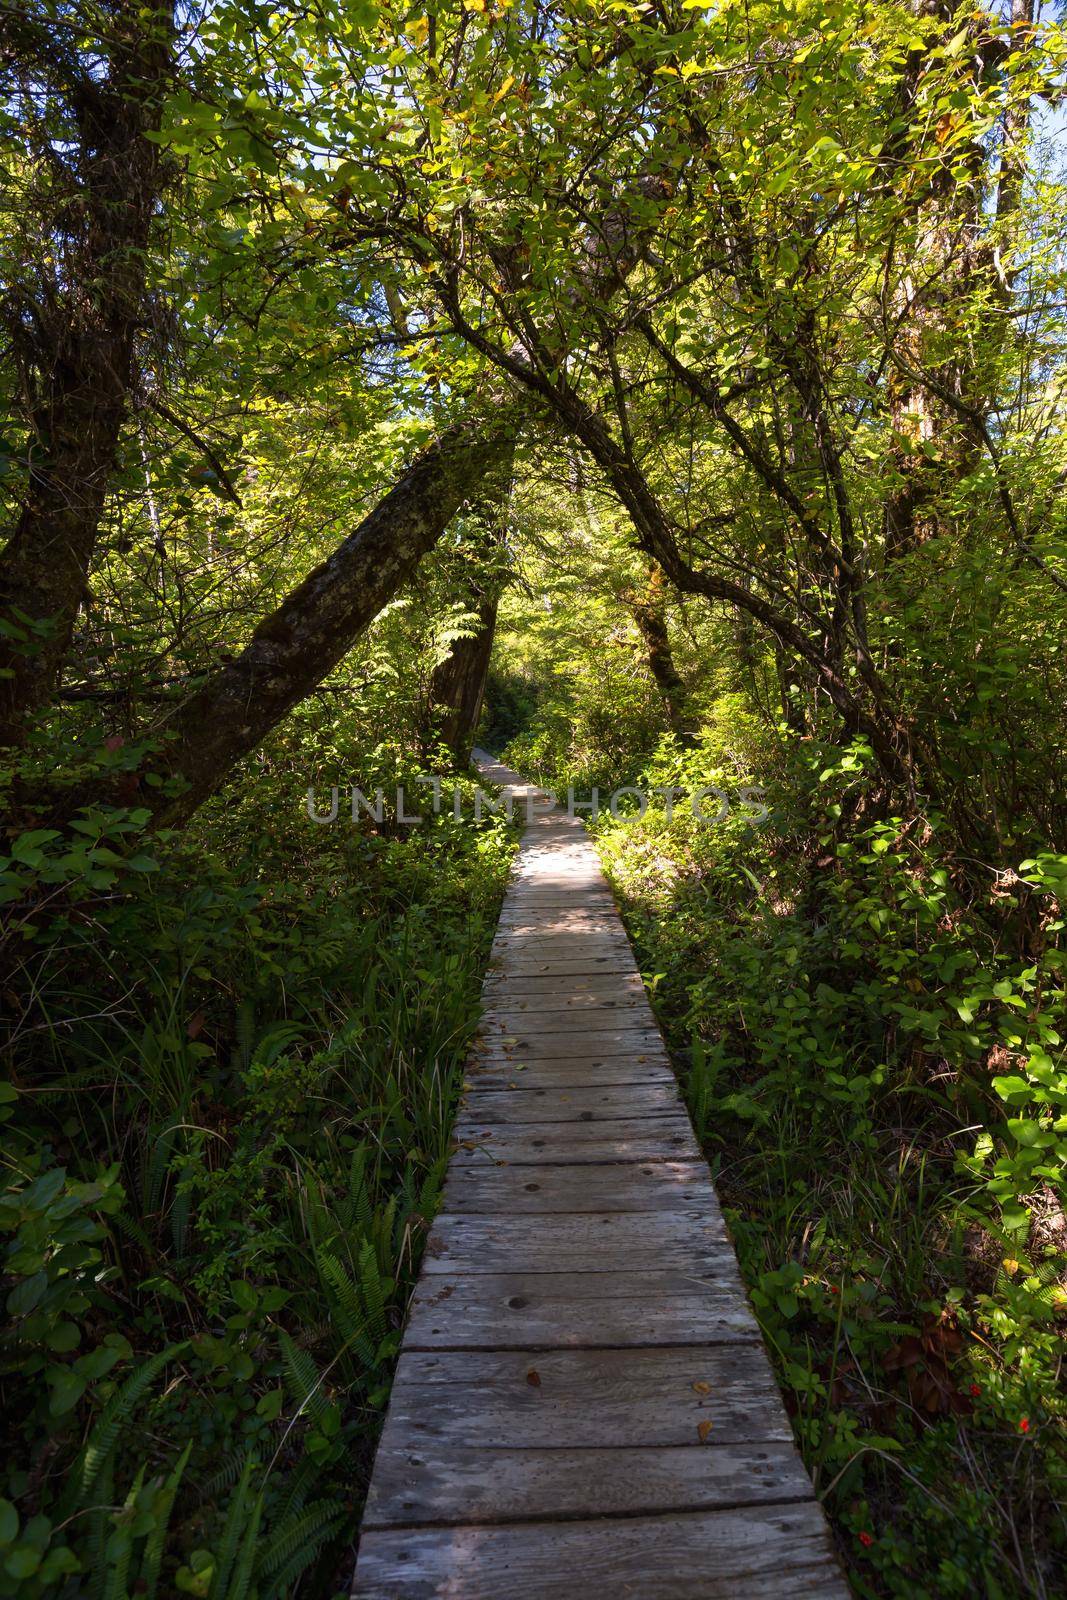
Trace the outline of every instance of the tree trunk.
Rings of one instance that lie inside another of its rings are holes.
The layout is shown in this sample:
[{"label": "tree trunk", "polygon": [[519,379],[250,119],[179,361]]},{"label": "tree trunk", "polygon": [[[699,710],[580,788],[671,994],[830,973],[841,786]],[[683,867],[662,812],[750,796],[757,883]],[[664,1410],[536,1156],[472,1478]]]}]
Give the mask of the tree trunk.
[{"label": "tree trunk", "polygon": [[431,682],[431,707],[436,710],[439,737],[446,745],[458,766],[465,766],[470,759],[475,733],[481,713],[494,639],[499,596],[495,591],[481,597],[476,606],[477,628],[473,635],[456,641],[447,659],[435,669]]},{"label": "tree trunk", "polygon": [[0,17],[0,43],[15,53],[51,108],[59,130],[29,154],[47,168],[49,225],[54,241],[15,278],[2,299],[0,318],[8,328],[18,375],[21,410],[33,456],[21,513],[0,560],[0,749],[23,742],[31,715],[53,692],[86,589],[88,573],[117,451],[133,375],[135,340],[145,316],[147,244],[166,174],[160,148],[146,136],[156,129],[172,67],[173,19],[169,5],[158,5],[135,16],[115,13],[106,43],[107,76],[90,76],[66,42],[31,12]]},{"label": "tree trunk", "polygon": [[498,498],[486,506],[484,517],[489,550],[487,559],[482,561],[470,597],[470,607],[477,619],[473,636],[456,640],[447,659],[433,671],[429,695],[431,718],[435,718],[435,731],[448,748],[457,766],[465,766],[470,760],[476,728],[479,721],[493,647],[499,600],[505,578],[501,558],[506,542],[513,477],[515,441],[513,437],[510,455],[501,466],[502,491]]},{"label": "tree trunk", "polygon": [[157,730],[164,738],[166,768],[188,785],[179,796],[154,802],[157,826],[184,822],[223,783],[237,762],[254,748],[326,676],[409,577],[467,499],[493,470],[511,461],[512,435],[458,425],[423,452],[355,531],[259,626],[240,655],[206,682]]},{"label": "tree trunk", "polygon": [[651,563],[648,570],[648,582],[644,593],[628,596],[627,603],[644,643],[648,665],[663,704],[671,731],[684,741],[689,737],[686,722],[687,693],[685,683],[677,669],[671,648],[667,621],[665,583],[662,569],[657,563]]}]

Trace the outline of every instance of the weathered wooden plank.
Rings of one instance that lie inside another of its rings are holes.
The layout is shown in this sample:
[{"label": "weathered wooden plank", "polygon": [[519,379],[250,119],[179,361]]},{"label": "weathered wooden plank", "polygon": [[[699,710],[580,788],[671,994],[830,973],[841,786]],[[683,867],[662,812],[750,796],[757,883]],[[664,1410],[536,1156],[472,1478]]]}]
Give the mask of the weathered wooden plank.
[{"label": "weathered wooden plank", "polygon": [[758,1339],[758,1329],[732,1258],[721,1251],[703,1272],[655,1270],[584,1271],[427,1274],[421,1277],[410,1308],[405,1349],[506,1350],[699,1346]]},{"label": "weathered wooden plank", "polygon": [[615,1450],[592,1447],[572,1451],[503,1449],[484,1452],[427,1440],[417,1449],[387,1432],[380,1447],[363,1522],[364,1529],[447,1523],[482,1524],[556,1517],[563,1521],[604,1516],[629,1516],[677,1510],[705,1510],[754,1503],[799,1501],[811,1495],[811,1485],[792,1446],[775,1443]]},{"label": "weathered wooden plank", "polygon": [[575,1600],[576,1595],[606,1600],[846,1600],[849,1592],[837,1569],[821,1510],[811,1502],[770,1507],[766,1505],[658,1516],[602,1518],[575,1522],[368,1532],[361,1548],[355,1593],[359,1600],[531,1600]]},{"label": "weathered wooden plank", "polygon": [[638,976],[634,974],[627,980],[616,978],[609,985],[601,981],[598,987],[591,985],[588,978],[570,980],[557,974],[552,977],[553,986],[551,990],[518,991],[507,981],[486,984],[484,994],[484,1016],[491,1018],[500,1014],[529,1013],[533,1018],[543,1012],[564,1013],[587,1009],[610,1009],[643,1007],[649,1010],[648,999]]},{"label": "weathered wooden plank", "polygon": [[523,1074],[518,1074],[512,1086],[502,1089],[483,1087],[475,1079],[466,1097],[465,1107],[472,1120],[486,1124],[584,1120],[627,1119],[679,1109],[681,1104],[676,1084],[667,1078],[652,1084],[642,1082],[619,1085],[575,1086],[560,1084],[526,1087]]},{"label": "weathered wooden plank", "polygon": [[640,974],[629,970],[619,972],[598,970],[576,974],[546,973],[511,973],[506,975],[496,970],[490,970],[485,980],[484,993],[489,1008],[498,1003],[500,998],[508,996],[529,1000],[532,1004],[555,1003],[557,997],[587,995],[591,997],[619,995],[641,997],[645,993]]},{"label": "weathered wooden plank", "polygon": [[[505,1162],[515,1166],[540,1166],[563,1159],[567,1162],[677,1162],[678,1158],[700,1157],[694,1139],[684,1133],[663,1134],[653,1129],[653,1118],[646,1118],[645,1122],[616,1122],[588,1132],[589,1136],[560,1139],[560,1128],[568,1128],[568,1123],[528,1123],[518,1135],[512,1128],[499,1128],[487,1139],[484,1132],[457,1148],[452,1161],[459,1166],[479,1166],[486,1162]],[[527,1138],[530,1133],[538,1134],[536,1139]]]},{"label": "weathered wooden plank", "polygon": [[589,937],[560,936],[555,939],[509,941],[507,936],[502,936],[492,949],[494,971],[506,974],[551,972],[560,976],[573,972],[594,972],[608,968],[636,974],[638,969],[628,942],[622,939],[599,936],[594,940]]},{"label": "weathered wooden plank", "polygon": [[657,1027],[644,997],[628,1000],[622,998],[612,1001],[603,996],[577,1003],[552,1010],[514,1004],[490,1009],[483,1013],[481,1031],[483,1038],[493,1039],[496,1035],[562,1033],[572,1036],[609,1027],[625,1030],[651,1030]]},{"label": "weathered wooden plank", "polygon": [[743,1342],[702,1346],[520,1351],[404,1351],[400,1357],[391,1404],[394,1425],[410,1429],[413,1438],[451,1438],[470,1446],[490,1449],[505,1446],[575,1448],[590,1443],[613,1447],[690,1444],[701,1441],[701,1426],[725,1441],[790,1440],[791,1431],[763,1351],[756,1342]]},{"label": "weathered wooden plank", "polygon": [[458,1165],[476,1165],[489,1161],[504,1161],[518,1165],[535,1166],[564,1160],[570,1163],[676,1160],[680,1157],[700,1157],[687,1119],[650,1117],[632,1121],[620,1120],[594,1125],[579,1123],[531,1123],[518,1128],[502,1125],[494,1128],[463,1122],[456,1127],[457,1147],[451,1159]]},{"label": "weathered wooden plank", "polygon": [[[498,1034],[482,1038],[479,1053],[487,1057],[494,1054],[507,1056],[517,1060],[525,1059],[568,1058],[575,1054],[575,1039],[567,1034],[544,1034],[518,1030],[510,1034]],[[619,1028],[588,1030],[581,1035],[580,1049],[594,1055],[601,1053],[620,1053],[624,1050],[636,1055],[665,1052],[658,1029],[651,1027],[628,1029]]]},{"label": "weathered wooden plank", "polygon": [[601,874],[591,868],[581,873],[559,874],[539,866],[535,873],[525,882],[521,879],[514,880],[507,896],[507,906],[511,912],[529,909],[533,911],[576,908],[613,912],[617,909],[615,900]]},{"label": "weathered wooden plank", "polygon": [[507,1090],[514,1084],[527,1088],[538,1087],[562,1089],[624,1084],[646,1085],[675,1083],[676,1079],[665,1055],[654,1057],[649,1053],[640,1056],[622,1055],[587,1060],[581,1057],[543,1060],[529,1059],[519,1061],[505,1055],[479,1058],[468,1063],[464,1081],[473,1090],[488,1088]]},{"label": "weathered wooden plank", "polygon": [[480,1217],[438,1215],[426,1241],[423,1272],[427,1275],[493,1272],[584,1272],[589,1274],[675,1269],[700,1274],[711,1269],[716,1258],[732,1256],[723,1222],[719,1216],[682,1212],[645,1214],[614,1212],[548,1216]]},{"label": "weathered wooden plank", "polygon": [[551,926],[543,922],[503,922],[499,924],[494,939],[493,950],[497,951],[505,949],[514,950],[516,946],[529,947],[534,951],[551,950],[561,957],[570,953],[569,947],[576,949],[596,950],[602,953],[612,953],[621,948],[630,949],[629,944],[616,915],[614,922],[607,918],[597,923],[584,924],[576,920],[569,921],[564,925]]},{"label": "weathered wooden plank", "polygon": [[[569,1125],[592,1122],[594,1133],[613,1134],[613,1124],[621,1121],[630,1125],[653,1117],[658,1131],[662,1126],[661,1118],[677,1114],[682,1131],[688,1121],[684,1107],[667,1082],[647,1087],[638,1083],[613,1083],[611,1092],[586,1082],[572,1091],[588,1099],[585,1103],[564,1100],[565,1084],[525,1091],[513,1077],[506,1089],[481,1092],[473,1085],[453,1129],[453,1139],[464,1145],[469,1139],[498,1138],[498,1129],[516,1133],[532,1123],[543,1126],[554,1122],[564,1139],[569,1138]],[[592,1096],[606,1096],[593,1106]]]},{"label": "weathered wooden plank", "polygon": [[556,1164],[531,1173],[513,1166],[450,1167],[443,1197],[443,1209],[451,1214],[492,1215],[601,1212],[655,1212],[700,1207],[709,1214],[718,1215],[719,1207],[704,1161],[699,1159],[642,1164],[634,1163],[595,1165]]},{"label": "weathered wooden plank", "polygon": [[555,978],[607,978],[613,974],[630,978],[641,978],[628,943],[625,949],[603,950],[590,955],[588,949],[580,949],[570,955],[554,955],[550,961],[542,955],[530,955],[519,946],[509,949],[496,950],[490,959],[490,979],[519,978],[541,978],[546,973]]},{"label": "weathered wooden plank", "polygon": [[519,939],[533,943],[550,940],[556,941],[568,937],[624,941],[625,937],[616,911],[612,909],[599,913],[576,909],[572,910],[556,910],[541,916],[531,912],[503,913],[499,921],[496,938],[498,942],[504,938]]}]

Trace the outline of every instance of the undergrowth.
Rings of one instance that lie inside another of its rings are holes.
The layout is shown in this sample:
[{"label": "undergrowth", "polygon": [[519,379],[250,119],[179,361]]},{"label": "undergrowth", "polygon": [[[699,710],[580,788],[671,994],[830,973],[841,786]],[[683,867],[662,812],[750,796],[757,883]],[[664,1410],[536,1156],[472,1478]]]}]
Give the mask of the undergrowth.
[{"label": "undergrowth", "polygon": [[397,1351],[401,1317],[444,1171],[460,1065],[477,1017],[478,990],[513,844],[501,826],[457,827],[446,817],[391,835],[314,826],[255,797],[205,815],[186,836],[140,843],[140,812],[83,812],[73,834],[38,828],[15,837],[0,872],[6,915],[4,991],[11,1008],[0,1109],[6,1121],[0,1216],[5,1254],[0,1368],[6,1445],[0,1516],[0,1595],[108,1600],[179,1593],[219,1600],[329,1594],[345,1582],[366,1474]]},{"label": "undergrowth", "polygon": [[771,818],[757,829],[734,814],[715,827],[695,823],[685,802],[692,789],[737,775],[708,769],[708,752],[666,745],[643,773],[644,786],[679,785],[675,815],[600,821],[600,844],[727,1209],[742,1267],[808,1468],[834,1522],[856,1594],[866,1597],[1049,1596],[1062,1593],[1065,1407],[1060,1379],[1067,1298],[1064,1157],[1067,1153],[1067,1083],[1063,1047],[1067,858],[1044,854],[995,874],[952,857],[935,818],[864,820],[856,803],[868,779],[866,751],[801,747],[771,791]]}]

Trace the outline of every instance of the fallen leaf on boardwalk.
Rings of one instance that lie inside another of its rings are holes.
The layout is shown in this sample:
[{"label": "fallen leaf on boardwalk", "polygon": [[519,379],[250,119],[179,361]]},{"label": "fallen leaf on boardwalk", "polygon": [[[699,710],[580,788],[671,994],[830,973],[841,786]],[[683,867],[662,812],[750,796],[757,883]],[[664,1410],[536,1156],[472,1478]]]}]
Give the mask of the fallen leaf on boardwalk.
[{"label": "fallen leaf on boardwalk", "polygon": [[537,1370],[531,1367],[527,1372],[526,1377],[526,1381],[529,1386],[539,1388],[541,1385],[541,1379]]},{"label": "fallen leaf on boardwalk", "polygon": [[692,1388],[697,1394],[704,1395],[711,1393],[711,1384],[702,1380],[693,1381]]},{"label": "fallen leaf on boardwalk", "polygon": [[706,1443],[711,1432],[713,1425],[710,1420],[704,1420],[699,1423],[697,1427],[698,1436],[701,1443]]}]

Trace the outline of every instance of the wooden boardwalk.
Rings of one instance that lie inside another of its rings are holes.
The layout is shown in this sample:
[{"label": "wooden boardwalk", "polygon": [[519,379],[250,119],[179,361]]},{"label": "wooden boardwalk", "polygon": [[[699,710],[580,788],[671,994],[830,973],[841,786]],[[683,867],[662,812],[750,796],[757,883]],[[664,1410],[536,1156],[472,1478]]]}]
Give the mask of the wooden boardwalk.
[{"label": "wooden boardwalk", "polygon": [[[581,824],[558,811],[539,815],[527,826],[500,922],[484,990],[483,1040],[471,1065],[441,1212],[432,1230],[413,1302],[363,1521],[354,1593],[361,1600],[696,1600],[848,1600],[825,1521],[795,1447],[711,1184],[610,892]],[[528,795],[515,775],[483,758],[485,777]]]}]

